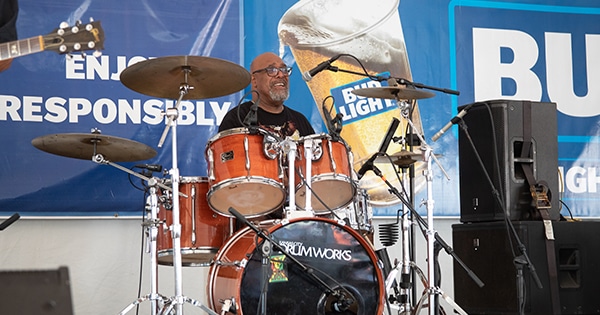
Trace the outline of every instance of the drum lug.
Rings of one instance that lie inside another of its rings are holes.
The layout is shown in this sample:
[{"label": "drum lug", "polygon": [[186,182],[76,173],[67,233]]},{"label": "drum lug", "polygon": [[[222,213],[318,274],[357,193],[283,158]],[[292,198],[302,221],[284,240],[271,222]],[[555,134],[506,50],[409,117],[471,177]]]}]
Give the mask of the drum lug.
[{"label": "drum lug", "polygon": [[245,136],[244,139],[245,162],[245,167],[247,171],[247,175],[249,178],[250,174],[250,167],[249,148],[249,143],[248,136]]},{"label": "drum lug", "polygon": [[211,181],[211,182],[215,180],[214,169],[215,169],[214,164],[214,159],[213,152],[210,148],[206,150],[206,153],[209,165],[209,175],[208,173],[209,181]]}]

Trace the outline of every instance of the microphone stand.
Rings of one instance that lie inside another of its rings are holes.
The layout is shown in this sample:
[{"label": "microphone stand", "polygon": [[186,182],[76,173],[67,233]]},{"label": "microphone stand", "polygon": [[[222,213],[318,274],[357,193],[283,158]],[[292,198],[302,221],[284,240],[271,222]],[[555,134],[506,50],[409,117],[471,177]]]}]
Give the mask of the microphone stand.
[{"label": "microphone stand", "polygon": [[0,231],[2,231],[12,224],[17,221],[20,217],[19,213],[15,213],[12,215],[0,224]]},{"label": "microphone stand", "polygon": [[520,251],[521,255],[514,258],[513,262],[517,271],[517,282],[518,304],[519,314],[524,315],[524,295],[525,283],[523,277],[523,267],[527,265],[536,284],[539,289],[543,288],[542,284],[535,267],[528,256],[526,246],[522,243],[514,226],[508,214],[508,210],[500,197],[499,192],[496,188],[486,168],[468,131],[468,128],[465,121],[461,118],[458,124],[465,134],[481,168],[486,179],[492,190],[492,193],[504,214],[505,223],[507,224],[512,235],[517,242],[517,246]]},{"label": "microphone stand", "polygon": [[[372,169],[375,174],[383,180],[385,184],[389,187],[389,191],[398,197],[404,205],[406,205],[418,222],[427,238],[428,243],[433,243],[434,239],[455,260],[479,286],[482,287],[483,283],[467,265],[458,257],[454,251],[443,239],[438,233],[430,228],[432,226],[429,217],[432,217],[428,212],[428,223],[423,218],[395,187],[389,182],[377,167],[373,164]],[[433,277],[428,275],[427,291],[429,291],[429,313],[433,314],[435,307],[433,307],[433,295],[441,295],[449,303],[453,306],[455,311],[462,315],[467,315],[467,313],[454,302],[438,287],[433,282]],[[428,262],[433,265],[433,256],[429,256]],[[419,306],[414,314],[418,314],[420,310],[420,304]]]},{"label": "microphone stand", "polygon": [[[240,213],[231,206],[228,211],[239,220],[246,225],[256,233],[258,237],[264,239],[263,250],[266,243],[269,248],[267,250],[271,251],[274,248],[283,254],[286,258],[291,260],[296,265],[310,278],[314,280],[317,284],[321,286],[325,294],[328,296],[330,295],[338,299],[338,301],[344,305],[350,305],[355,302],[353,296],[351,303],[348,299],[347,295],[352,297],[352,294],[342,287],[341,288],[344,292],[340,292],[339,290],[335,290],[313,272],[313,269],[308,267],[305,265],[292,255],[287,252],[284,248],[271,237],[252,223]],[[263,304],[266,304],[266,295],[265,299],[260,301],[262,303],[259,307],[263,308]],[[264,305],[264,310],[266,310],[266,305]],[[261,292],[261,300],[262,298],[262,290]]]},{"label": "microphone stand", "polygon": [[441,88],[427,85],[420,83],[410,81],[403,78],[387,77],[373,75],[369,75],[361,72],[350,71],[352,70],[341,69],[338,67],[329,65],[326,69],[333,72],[341,72],[363,76],[366,76],[371,79],[377,81],[386,81],[389,79],[393,79],[399,84],[407,86],[412,86],[417,88],[426,89],[442,92],[448,94],[459,95],[460,93],[459,91],[445,88]]}]

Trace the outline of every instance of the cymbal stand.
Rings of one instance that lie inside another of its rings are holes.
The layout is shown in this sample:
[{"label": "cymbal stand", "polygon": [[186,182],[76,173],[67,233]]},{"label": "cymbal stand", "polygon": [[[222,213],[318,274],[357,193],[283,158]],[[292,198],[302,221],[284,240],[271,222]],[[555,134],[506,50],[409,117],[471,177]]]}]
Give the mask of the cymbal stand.
[{"label": "cymbal stand", "polygon": [[145,228],[146,243],[147,247],[146,252],[150,254],[151,270],[151,293],[136,300],[118,314],[121,315],[125,314],[141,303],[148,300],[151,301],[151,314],[156,315],[157,313],[168,300],[166,297],[158,293],[158,270],[157,245],[158,227],[161,223],[158,217],[158,213],[159,209],[157,191],[156,187],[159,182],[154,178],[149,178],[148,183],[150,194],[146,200],[146,208],[147,214],[146,218],[142,224]]},{"label": "cymbal stand", "polygon": [[[146,211],[148,211],[146,218],[142,224],[146,230],[145,234],[147,239],[147,247],[146,252],[150,253],[151,271],[151,292],[145,296],[137,299],[119,313],[119,315],[123,315],[127,313],[136,306],[147,300],[151,301],[151,314],[156,315],[168,300],[166,297],[158,293],[158,271],[157,248],[158,225],[161,223],[158,219],[159,206],[158,205],[157,186],[172,192],[171,187],[166,186],[158,181],[156,178],[149,178],[115,163],[106,160],[102,154],[96,154],[96,143],[94,143],[94,154],[91,161],[100,164],[104,164],[112,166],[127,173],[135,176],[147,182],[150,189],[150,194],[147,198],[146,203]],[[187,198],[187,195],[178,192],[176,194]],[[161,305],[159,308],[159,301]]]},{"label": "cymbal stand", "polygon": [[[165,308],[161,314],[170,314],[174,304],[175,314],[179,315],[183,313],[183,303],[187,302],[202,309],[212,315],[217,315],[217,314],[197,301],[184,296],[182,292],[182,270],[181,239],[180,205],[179,198],[173,198],[172,203],[172,224],[169,228],[172,237],[173,247],[173,260],[175,287],[175,296],[171,297]],[[179,195],[179,188],[180,176],[178,167],[177,144],[177,128],[178,108],[183,98],[193,87],[188,84],[188,76],[191,71],[191,66],[182,66],[181,69],[184,75],[184,83],[180,83],[179,97],[174,107],[167,109],[165,114],[168,119],[167,124],[158,145],[161,148],[168,133],[169,129],[172,129],[171,142],[172,140],[172,167],[170,171],[173,192],[173,196]]]},{"label": "cymbal stand", "polygon": [[[437,295],[443,295],[446,299],[447,297],[435,282],[435,266],[434,262],[435,254],[435,250],[436,232],[433,227],[433,212],[434,208],[433,191],[432,159],[434,159],[448,180],[450,178],[435,156],[432,152],[432,148],[428,145],[424,138],[419,132],[415,132],[421,143],[421,150],[423,158],[426,163],[426,168],[423,173],[426,179],[427,197],[424,202],[427,212],[427,226],[426,230],[427,252],[427,286],[426,290],[428,299],[428,311],[429,315],[435,315],[437,310],[435,299]],[[418,131],[408,114],[410,110],[411,104],[401,99],[397,99],[402,114],[413,130]],[[455,309],[458,313],[467,315],[457,304]],[[415,309],[416,315],[420,309],[421,300]]]}]

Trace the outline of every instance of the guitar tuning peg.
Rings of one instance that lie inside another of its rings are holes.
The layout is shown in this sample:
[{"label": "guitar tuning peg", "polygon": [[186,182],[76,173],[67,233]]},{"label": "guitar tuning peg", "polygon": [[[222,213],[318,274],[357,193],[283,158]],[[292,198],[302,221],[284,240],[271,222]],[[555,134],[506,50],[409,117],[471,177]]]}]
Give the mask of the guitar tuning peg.
[{"label": "guitar tuning peg", "polygon": [[92,22],[94,22],[94,18],[92,17],[90,17],[89,20],[90,24]]},{"label": "guitar tuning peg", "polygon": [[82,51],[81,53],[81,57],[85,59],[85,58],[87,55],[85,51]]},{"label": "guitar tuning peg", "polygon": [[79,32],[79,27],[77,26],[73,26],[71,29],[72,33],[75,34]]},{"label": "guitar tuning peg", "polygon": [[86,24],[85,28],[87,32],[88,30],[88,32],[92,31],[93,27],[93,25],[91,24]]},{"label": "guitar tuning peg", "polygon": [[66,22],[64,21],[59,24],[59,28],[64,29],[69,27],[69,24]]},{"label": "guitar tuning peg", "polygon": [[77,20],[75,23],[75,25],[79,25],[77,26],[82,25],[82,21],[81,20]]},{"label": "guitar tuning peg", "polygon": [[66,55],[65,53],[65,56],[67,60],[71,60],[73,59],[73,55],[71,53],[67,53]]},{"label": "guitar tuning peg", "polygon": [[93,56],[97,58],[101,56],[102,54],[102,52],[98,50],[96,50],[95,52],[94,50]]},{"label": "guitar tuning peg", "polygon": [[95,46],[96,45],[94,41],[89,41],[87,45],[88,49],[93,49]]},{"label": "guitar tuning peg", "polygon": [[64,45],[61,45],[59,46],[59,50],[62,54],[63,53],[67,51],[67,46],[63,44]]},{"label": "guitar tuning peg", "polygon": [[75,43],[73,44],[73,48],[76,52],[77,51],[81,50],[81,44],[79,43]]}]

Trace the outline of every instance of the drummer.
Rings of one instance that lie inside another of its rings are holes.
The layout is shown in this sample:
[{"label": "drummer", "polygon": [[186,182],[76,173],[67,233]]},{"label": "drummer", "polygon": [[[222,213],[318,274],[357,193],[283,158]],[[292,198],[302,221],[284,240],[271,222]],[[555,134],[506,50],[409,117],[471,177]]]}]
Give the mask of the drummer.
[{"label": "drummer", "polygon": [[283,103],[289,98],[289,76],[292,72],[292,68],[286,65],[280,57],[275,54],[270,52],[266,52],[256,57],[252,62],[250,68],[251,75],[252,97],[252,101],[247,101],[232,109],[226,114],[219,127],[219,132],[229,129],[234,128],[244,127],[243,122],[244,119],[250,111],[253,104],[258,103],[257,115],[258,125],[261,128],[278,135],[282,138],[289,137],[296,140],[303,136],[314,134],[315,132],[307,118],[300,112],[292,109]]}]

